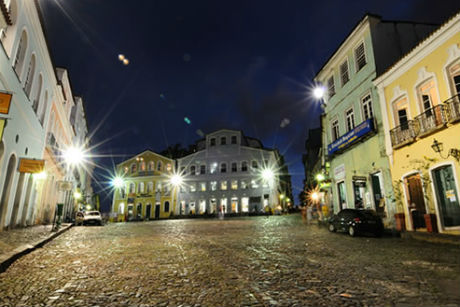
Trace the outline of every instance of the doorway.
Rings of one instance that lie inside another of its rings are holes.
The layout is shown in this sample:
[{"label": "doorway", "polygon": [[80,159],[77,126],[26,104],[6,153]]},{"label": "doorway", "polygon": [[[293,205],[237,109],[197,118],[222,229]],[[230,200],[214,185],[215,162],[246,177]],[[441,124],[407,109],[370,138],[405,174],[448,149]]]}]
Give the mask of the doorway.
[{"label": "doorway", "polygon": [[155,219],[159,219],[160,217],[160,207],[161,207],[160,203],[157,203],[155,206]]},{"label": "doorway", "polygon": [[14,171],[16,167],[16,156],[11,154],[8,164],[5,179],[3,185],[3,189],[0,201],[0,228],[1,226],[2,228],[5,223],[5,219],[7,211],[7,209],[10,197],[11,191],[14,175]]},{"label": "doorway", "polygon": [[381,172],[374,174],[371,175],[371,183],[372,187],[373,197],[375,208],[376,211],[379,216],[385,216],[385,204],[384,199],[382,194],[381,181]]},{"label": "doorway", "polygon": [[148,221],[149,220],[151,216],[151,204],[147,204],[146,208],[146,212],[145,217]]},{"label": "doorway", "polygon": [[354,197],[355,202],[354,207],[358,209],[359,208],[364,208],[364,196],[366,187],[366,183],[367,182],[359,180],[361,181],[353,181],[353,185]]},{"label": "doorway", "polygon": [[426,209],[424,199],[424,194],[420,174],[415,174],[405,178],[405,181],[408,194],[409,214],[411,218],[412,222],[413,229],[426,227],[425,225],[424,214],[426,214]]},{"label": "doorway", "polygon": [[338,203],[339,211],[343,209],[347,208],[346,201],[346,193],[345,189],[346,189],[344,181],[337,183],[338,193]]},{"label": "doorway", "polygon": [[437,200],[439,209],[440,217],[441,222],[443,227],[447,227],[460,226],[460,206],[458,198],[458,193],[455,182],[452,166],[448,165],[436,169],[432,171],[433,176],[436,195]]}]

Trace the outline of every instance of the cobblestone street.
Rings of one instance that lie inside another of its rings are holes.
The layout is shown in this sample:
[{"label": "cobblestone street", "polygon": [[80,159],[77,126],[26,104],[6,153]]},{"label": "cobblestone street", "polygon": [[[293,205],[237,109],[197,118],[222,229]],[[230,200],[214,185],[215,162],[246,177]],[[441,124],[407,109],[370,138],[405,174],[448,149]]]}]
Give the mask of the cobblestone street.
[{"label": "cobblestone street", "polygon": [[299,215],[218,220],[172,220],[111,224],[101,227],[74,227],[51,242],[18,260],[5,272],[0,275],[0,306],[416,306],[460,306],[460,251],[459,247],[386,237],[381,238],[367,237],[352,238],[345,234],[329,233],[326,228],[315,225],[303,225]]}]

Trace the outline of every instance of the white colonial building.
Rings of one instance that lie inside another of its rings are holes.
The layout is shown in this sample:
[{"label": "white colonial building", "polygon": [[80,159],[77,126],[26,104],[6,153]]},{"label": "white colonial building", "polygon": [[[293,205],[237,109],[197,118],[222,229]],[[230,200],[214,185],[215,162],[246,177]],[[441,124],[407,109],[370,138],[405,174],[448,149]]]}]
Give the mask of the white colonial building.
[{"label": "white colonial building", "polygon": [[261,142],[257,139],[245,136],[241,131],[222,129],[206,135],[205,139],[199,140],[196,144],[197,151],[185,157],[178,159],[178,169],[184,179],[178,191],[176,214],[184,215],[193,214],[211,214],[221,211],[228,213],[263,212],[279,208],[280,197],[280,183],[278,171],[281,167],[278,150],[264,148]]}]

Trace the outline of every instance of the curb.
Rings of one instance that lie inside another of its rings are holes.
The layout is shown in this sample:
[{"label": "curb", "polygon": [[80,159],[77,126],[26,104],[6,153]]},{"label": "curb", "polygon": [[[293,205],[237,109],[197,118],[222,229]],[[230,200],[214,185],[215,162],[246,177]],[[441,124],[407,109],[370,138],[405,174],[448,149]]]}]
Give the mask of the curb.
[{"label": "curb", "polygon": [[74,225],[70,224],[61,228],[60,230],[32,244],[25,244],[18,247],[12,251],[0,256],[0,274],[6,271],[10,265],[23,256],[28,254],[36,249],[41,247],[55,238],[65,232]]}]

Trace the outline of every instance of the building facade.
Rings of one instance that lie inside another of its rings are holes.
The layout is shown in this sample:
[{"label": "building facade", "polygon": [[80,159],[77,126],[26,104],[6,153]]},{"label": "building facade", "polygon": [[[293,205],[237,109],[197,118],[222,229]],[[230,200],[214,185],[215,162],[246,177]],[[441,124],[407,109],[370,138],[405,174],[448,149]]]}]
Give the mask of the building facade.
[{"label": "building facade", "polygon": [[43,29],[42,20],[38,1],[20,0],[0,0],[0,95],[12,97],[8,108],[5,107],[3,98],[0,110],[0,128],[4,128],[0,136],[0,229],[37,223],[46,223],[52,221],[57,203],[70,203],[72,191],[61,193],[62,182],[73,184],[74,178],[62,161],[63,151],[71,144],[75,134],[69,122],[70,111],[74,105],[67,71],[54,68]]},{"label": "building facade", "polygon": [[174,214],[178,210],[175,208],[177,188],[170,182],[175,172],[175,167],[174,160],[165,157],[151,151],[147,150],[117,165],[116,172],[123,182],[119,187],[115,187],[111,212],[116,221],[143,220],[167,218]]},{"label": "building facade", "polygon": [[382,119],[377,90],[372,81],[403,54],[411,49],[421,37],[425,37],[434,27],[430,25],[401,22],[383,21],[381,17],[367,14],[356,26],[351,33],[333,54],[316,75],[315,82],[322,84],[327,94],[324,100],[324,113],[322,118],[323,132],[323,151],[329,163],[329,176],[333,210],[336,212],[345,208],[373,208],[383,217],[387,225],[393,223],[392,194],[392,181],[388,158],[385,152],[385,142]]},{"label": "building facade", "polygon": [[437,231],[460,234],[459,174],[460,170],[460,103],[459,99],[460,89],[460,14],[457,14],[406,55],[375,81],[382,101],[381,108],[384,120],[386,152],[390,160],[391,172],[395,190],[398,228],[412,230],[425,227],[429,231]]},{"label": "building facade", "polygon": [[[214,214],[219,212],[232,213],[241,213],[252,212],[257,213],[278,210],[289,206],[284,199],[280,202],[280,196],[288,198],[289,191],[283,191],[278,170],[284,169],[280,163],[279,153],[275,150],[264,148],[259,140],[245,136],[241,131],[222,129],[206,135],[204,139],[198,141],[196,145],[196,152],[177,160],[178,170],[185,180],[179,189],[178,198],[179,204],[177,214],[183,215],[196,214]],[[290,187],[290,183],[283,186]]]}]

